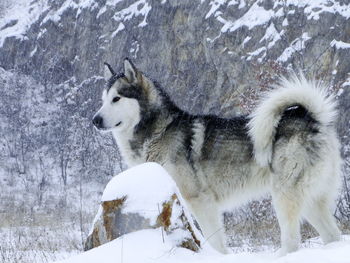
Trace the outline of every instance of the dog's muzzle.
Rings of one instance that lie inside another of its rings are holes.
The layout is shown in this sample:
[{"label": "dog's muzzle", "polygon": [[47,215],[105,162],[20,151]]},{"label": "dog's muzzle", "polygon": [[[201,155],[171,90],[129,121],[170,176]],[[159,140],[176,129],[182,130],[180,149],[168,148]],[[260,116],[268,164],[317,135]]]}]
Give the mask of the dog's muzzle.
[{"label": "dog's muzzle", "polygon": [[96,115],[93,119],[92,121],[94,126],[98,129],[102,129],[103,127],[103,119],[100,115]]}]

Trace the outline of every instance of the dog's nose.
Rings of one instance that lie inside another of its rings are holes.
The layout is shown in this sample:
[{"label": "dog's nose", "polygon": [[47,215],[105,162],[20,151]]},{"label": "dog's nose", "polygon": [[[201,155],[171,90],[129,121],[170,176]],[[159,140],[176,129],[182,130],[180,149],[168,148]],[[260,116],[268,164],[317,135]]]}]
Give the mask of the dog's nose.
[{"label": "dog's nose", "polygon": [[93,121],[94,126],[97,128],[102,128],[103,124],[103,118],[99,115],[98,115],[94,117],[92,123]]}]

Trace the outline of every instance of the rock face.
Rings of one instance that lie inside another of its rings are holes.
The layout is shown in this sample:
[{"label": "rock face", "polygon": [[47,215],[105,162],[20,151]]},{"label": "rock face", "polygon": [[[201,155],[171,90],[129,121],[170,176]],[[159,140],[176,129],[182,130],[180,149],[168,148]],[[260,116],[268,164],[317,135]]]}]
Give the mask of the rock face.
[{"label": "rock face", "polygon": [[[89,106],[90,116],[97,107],[103,81],[98,77],[102,75],[104,61],[110,62],[114,66],[120,67],[123,57],[130,57],[140,69],[158,81],[171,96],[173,100],[183,108],[195,113],[213,113],[226,116],[230,116],[246,110],[242,106],[247,98],[247,92],[275,81],[278,74],[289,69],[300,69],[330,83],[338,89],[344,89],[340,105],[347,104],[350,82],[349,74],[350,62],[350,43],[349,2],[345,0],[298,1],[242,0],[161,1],[157,0],[91,0],[87,1],[79,0],[37,0],[20,7],[29,14],[21,17],[15,10],[16,6],[8,1],[3,2],[5,9],[0,20],[0,66],[7,70],[16,69],[34,78],[41,83],[60,84],[64,83],[72,88],[84,84],[84,96],[87,100],[93,98]],[[349,127],[349,117],[343,117],[340,123],[340,132],[343,136]]]},{"label": "rock face", "polygon": [[[109,0],[65,0],[57,1],[35,0],[23,7],[28,9],[28,17],[20,18],[9,7],[0,24],[0,66],[7,70],[16,68],[42,82],[48,81],[57,84],[69,81],[73,86],[102,75],[103,60],[120,66],[122,58],[129,57],[144,71],[162,84],[176,102],[186,109],[203,113],[214,113],[230,115],[242,110],[238,98],[249,87],[257,87],[267,80],[265,75],[276,73],[272,63],[277,63],[284,68],[301,68],[308,72],[315,72],[318,77],[337,85],[343,85],[348,77],[350,46],[349,2],[344,0],[301,1],[241,0],[172,1],[144,0],[127,0],[123,1]],[[98,93],[100,82],[91,81],[89,87]]]},{"label": "rock face", "polygon": [[174,183],[165,170],[160,166],[154,163],[147,163],[128,170],[118,175],[111,180],[107,186],[103,194],[101,206],[93,224],[93,228],[85,244],[85,251],[108,242],[128,233],[144,229],[155,228],[161,227],[163,231],[163,239],[170,239],[174,246],[178,246],[190,249],[197,252],[200,247],[200,234],[193,223],[190,213],[187,211]]},{"label": "rock face", "polygon": [[[0,118],[10,123],[24,123],[13,132],[5,126],[4,133],[9,137],[15,136],[26,130],[25,134],[19,138],[0,139],[0,148],[10,140],[21,142],[4,158],[2,168],[21,159],[29,161],[9,168],[3,173],[9,181],[24,172],[16,166],[38,165],[39,156],[51,156],[53,160],[64,160],[55,165],[63,171],[62,178],[66,178],[68,174],[80,174],[89,182],[96,179],[96,173],[107,167],[111,167],[111,154],[98,158],[94,158],[108,149],[105,142],[103,148],[96,144],[102,140],[92,128],[91,118],[100,105],[101,90],[104,85],[103,74],[103,61],[109,62],[113,67],[120,68],[123,57],[129,57],[140,70],[159,82],[178,106],[192,113],[209,113],[227,117],[250,111],[250,100],[258,98],[261,90],[276,81],[278,75],[284,74],[291,69],[302,69],[306,74],[312,73],[319,79],[331,84],[339,97],[340,107],[339,132],[345,157],[350,158],[350,139],[348,135],[350,126],[350,71],[350,5],[349,0],[195,0],[191,1],[175,0],[44,0],[22,1],[0,0],[0,68],[7,73],[24,75],[35,83],[31,87],[16,85],[32,94],[33,102],[22,96],[7,93],[12,85],[0,79],[0,105],[9,105],[0,110]],[[35,115],[39,120],[37,125],[31,129],[27,129],[27,123],[33,123],[32,116],[27,120],[13,108],[11,99],[31,109],[36,107],[48,109],[58,116],[40,124],[42,109]],[[22,144],[32,146],[33,157],[13,158],[21,155]],[[56,138],[54,147],[46,147],[52,138]],[[54,136],[48,135],[47,130],[55,132]],[[81,165],[79,172],[73,169]],[[112,173],[107,169],[105,177]],[[349,161],[346,170],[350,171]]]}]

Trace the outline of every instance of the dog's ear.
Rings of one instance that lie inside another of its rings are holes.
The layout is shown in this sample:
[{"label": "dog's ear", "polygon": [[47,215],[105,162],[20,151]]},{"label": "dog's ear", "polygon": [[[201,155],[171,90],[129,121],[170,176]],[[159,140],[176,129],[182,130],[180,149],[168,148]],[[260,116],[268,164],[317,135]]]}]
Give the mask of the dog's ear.
[{"label": "dog's ear", "polygon": [[138,72],[136,68],[131,61],[127,58],[125,58],[124,61],[124,74],[130,83],[133,83],[137,81],[137,72]]},{"label": "dog's ear", "polygon": [[104,65],[104,77],[107,82],[113,75],[115,75],[115,73],[113,69],[109,64],[105,62]]}]

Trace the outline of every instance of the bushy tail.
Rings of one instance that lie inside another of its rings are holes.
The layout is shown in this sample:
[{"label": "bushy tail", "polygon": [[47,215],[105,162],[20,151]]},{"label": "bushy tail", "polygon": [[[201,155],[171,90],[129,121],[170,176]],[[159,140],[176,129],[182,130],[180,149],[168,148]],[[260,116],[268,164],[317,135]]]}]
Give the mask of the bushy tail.
[{"label": "bushy tail", "polygon": [[334,123],[335,118],[337,114],[336,103],[332,96],[327,96],[326,88],[314,80],[308,80],[302,75],[299,77],[295,74],[288,79],[282,78],[278,86],[278,88],[267,94],[267,96],[252,114],[248,124],[249,134],[253,141],[255,160],[262,166],[267,166],[271,162],[274,138],[275,138],[276,129],[286,108],[295,105],[302,105],[309,113],[320,125],[320,131],[324,130],[324,128],[329,129]]}]

